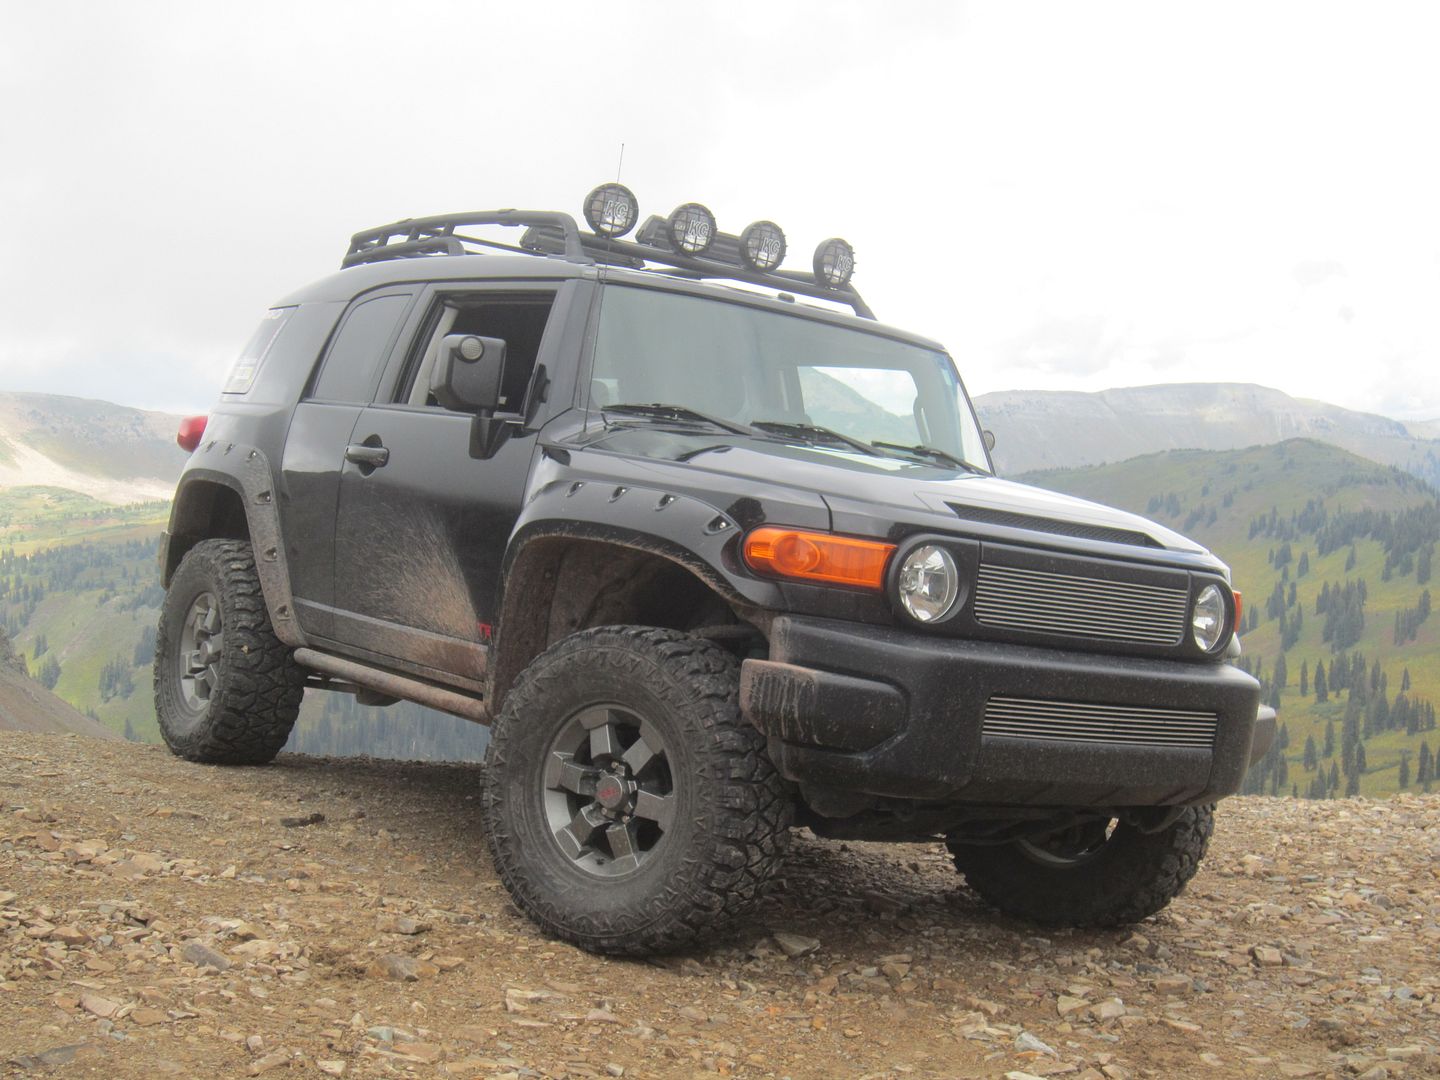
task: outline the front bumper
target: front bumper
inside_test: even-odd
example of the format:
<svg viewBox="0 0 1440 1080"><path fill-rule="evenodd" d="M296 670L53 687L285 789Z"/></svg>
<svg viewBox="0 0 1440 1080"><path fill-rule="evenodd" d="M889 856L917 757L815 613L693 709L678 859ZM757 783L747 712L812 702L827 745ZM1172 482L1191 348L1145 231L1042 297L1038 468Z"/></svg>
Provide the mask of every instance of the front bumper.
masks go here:
<svg viewBox="0 0 1440 1080"><path fill-rule="evenodd" d="M743 662L740 705L751 722L769 738L772 757L786 778L809 785L858 794L990 805L1071 806L1159 806L1207 802L1236 792L1250 763L1267 749L1274 733L1274 712L1259 716L1259 683L1230 665L1121 657L945 638L809 617L781 616L772 624L771 659ZM1083 724L1060 731L1033 729L1016 738L1013 727L993 722L993 700L1021 703L1042 717L1052 713L1082 716ZM1172 712L1182 725L1202 716L1206 737L1172 738L1165 725ZM1145 717L1144 745L1125 726L1124 716ZM1105 724L1114 723L1115 739L1107 738Z"/></svg>

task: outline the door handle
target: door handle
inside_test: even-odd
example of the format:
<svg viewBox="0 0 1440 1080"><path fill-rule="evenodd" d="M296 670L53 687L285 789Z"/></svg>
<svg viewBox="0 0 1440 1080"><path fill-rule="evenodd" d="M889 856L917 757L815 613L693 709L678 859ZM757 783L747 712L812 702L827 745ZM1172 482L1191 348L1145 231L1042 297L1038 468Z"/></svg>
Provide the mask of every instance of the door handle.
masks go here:
<svg viewBox="0 0 1440 1080"><path fill-rule="evenodd" d="M349 444L345 450L345 459L360 466L362 471L375 469L387 464L389 456L389 449L383 446L375 446L363 444Z"/></svg>

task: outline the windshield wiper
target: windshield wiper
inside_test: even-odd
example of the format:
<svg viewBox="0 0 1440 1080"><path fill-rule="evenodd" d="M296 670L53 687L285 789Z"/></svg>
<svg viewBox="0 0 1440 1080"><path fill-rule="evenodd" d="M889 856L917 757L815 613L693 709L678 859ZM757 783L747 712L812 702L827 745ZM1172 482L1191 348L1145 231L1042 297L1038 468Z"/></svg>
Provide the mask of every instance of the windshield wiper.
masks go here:
<svg viewBox="0 0 1440 1080"><path fill-rule="evenodd" d="M871 445L879 448L899 451L923 457L980 475L989 475L986 471L975 465L942 449L922 444L910 445L874 440Z"/></svg>
<svg viewBox="0 0 1440 1080"><path fill-rule="evenodd" d="M822 426L807 423L779 421L756 420L752 422L752 427L782 434L797 434L810 436L812 443L816 437L827 438L871 456L881 456L874 447L858 439Z"/></svg>
<svg viewBox="0 0 1440 1080"><path fill-rule="evenodd" d="M600 406L600 412L617 412L649 417L705 423L734 434L756 435L754 428L736 422L713 416L682 405L655 403L625 403Z"/></svg>

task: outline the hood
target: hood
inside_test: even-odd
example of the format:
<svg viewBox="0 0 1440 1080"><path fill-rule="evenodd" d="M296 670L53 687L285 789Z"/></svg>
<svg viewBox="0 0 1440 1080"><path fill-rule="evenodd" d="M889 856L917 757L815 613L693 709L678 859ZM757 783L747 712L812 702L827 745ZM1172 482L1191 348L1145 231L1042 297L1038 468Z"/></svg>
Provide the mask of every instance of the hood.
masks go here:
<svg viewBox="0 0 1440 1080"><path fill-rule="evenodd" d="M698 492L709 486L701 477L707 474L727 481L714 487L732 489L739 480L819 494L830 507L836 531L886 536L894 524L907 524L956 532L975 524L1164 549L1191 554L1208 554L1205 549L1179 534L1145 518L1104 505L1010 481L939 465L812 445L786 439L687 431L645 423L626 423L585 439L587 448L648 460L672 485Z"/></svg>

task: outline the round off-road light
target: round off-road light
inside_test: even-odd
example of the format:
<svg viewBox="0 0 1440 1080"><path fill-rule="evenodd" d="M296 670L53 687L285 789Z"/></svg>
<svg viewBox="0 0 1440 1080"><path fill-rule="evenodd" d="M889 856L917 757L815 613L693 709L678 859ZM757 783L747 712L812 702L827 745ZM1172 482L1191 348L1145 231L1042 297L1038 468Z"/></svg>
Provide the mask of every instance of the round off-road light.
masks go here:
<svg viewBox="0 0 1440 1080"><path fill-rule="evenodd" d="M1194 641L1204 652L1210 652L1218 645L1224 634L1226 613L1223 595L1219 587L1213 584L1208 584L1199 592L1192 614L1191 624Z"/></svg>
<svg viewBox="0 0 1440 1080"><path fill-rule="evenodd" d="M742 260L752 269L761 272L772 270L782 262L786 252L786 242L783 232L775 223L762 220L750 224L740 235L740 252Z"/></svg>
<svg viewBox="0 0 1440 1080"><path fill-rule="evenodd" d="M822 284L838 289L848 284L853 273L855 260L854 251L849 243L839 238L831 238L824 241L817 247L814 257L813 265L815 276Z"/></svg>
<svg viewBox="0 0 1440 1080"><path fill-rule="evenodd" d="M675 209L668 219L667 224L671 245L676 251L690 255L700 255L710 248L717 233L716 219L709 209L698 203L687 203Z"/></svg>
<svg viewBox="0 0 1440 1080"><path fill-rule="evenodd" d="M622 236L632 228L638 219L638 203L632 192L624 186L617 183L607 183L596 188L587 196L584 206L584 218L597 235L611 238Z"/></svg>
<svg viewBox="0 0 1440 1080"><path fill-rule="evenodd" d="M959 593L959 573L953 558L944 548L933 545L922 545L909 553L902 563L897 580L897 590L901 605L912 618L921 623L931 623L942 619L952 611Z"/></svg>

